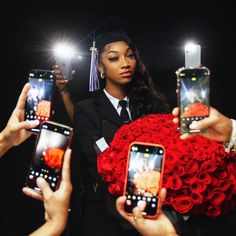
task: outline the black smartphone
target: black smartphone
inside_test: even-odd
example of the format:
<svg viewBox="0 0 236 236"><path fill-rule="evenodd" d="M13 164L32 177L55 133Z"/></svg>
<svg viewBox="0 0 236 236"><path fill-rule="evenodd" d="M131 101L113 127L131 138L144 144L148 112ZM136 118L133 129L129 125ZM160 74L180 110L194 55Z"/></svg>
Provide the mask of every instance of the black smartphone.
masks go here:
<svg viewBox="0 0 236 236"><path fill-rule="evenodd" d="M124 208L128 214L132 214L132 209L140 204L142 200L146 202L146 206L142 216L149 218L155 218L160 210L160 202L158 199L159 192L161 188L164 164L165 149L162 145L149 143L138 142L134 142L130 145L128 157L125 186L124 189L124 195L127 197Z"/></svg>
<svg viewBox="0 0 236 236"><path fill-rule="evenodd" d="M206 132L206 129L202 130L192 130L188 127L192 122L201 120L209 116L209 102L210 104L209 97L210 89L209 85L210 81L210 72L208 68L204 67L197 67L195 68L181 68L176 72L177 78L177 83L178 105L180 109L179 116L179 127L181 132L186 133L193 133Z"/></svg>
<svg viewBox="0 0 236 236"><path fill-rule="evenodd" d="M41 192L36 183L37 177L43 177L49 184L52 190L55 191L57 188L60 181L63 161L65 151L69 147L73 137L73 130L71 127L58 123L50 121L44 121L41 125L39 134L36 141L31 163L26 180L25 185L30 188L36 191Z"/></svg>
<svg viewBox="0 0 236 236"><path fill-rule="evenodd" d="M41 123L45 121L50 120L52 113L52 108L53 94L55 83L55 77L53 71L49 70L33 69L28 72L28 80L31 85L31 86L27 99L25 109L25 120L39 120L39 125L36 127L29 130L37 134L39 132L39 128Z"/></svg>

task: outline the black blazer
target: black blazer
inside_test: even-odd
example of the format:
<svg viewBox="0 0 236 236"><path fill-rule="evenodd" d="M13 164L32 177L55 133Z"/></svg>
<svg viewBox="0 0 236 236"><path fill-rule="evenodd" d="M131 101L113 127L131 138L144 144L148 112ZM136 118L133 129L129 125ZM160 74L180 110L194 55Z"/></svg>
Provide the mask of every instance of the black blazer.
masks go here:
<svg viewBox="0 0 236 236"><path fill-rule="evenodd" d="M100 179L97 173L97 155L98 155L95 143L99 138L104 137L108 144L112 140L114 135L117 130L122 124L120 117L112 104L102 90L93 97L86 100L80 102L75 106L74 119L75 140L77 140L73 148L78 150L78 158L82 159L84 164L87 166L89 173L92 177L92 181L99 181Z"/></svg>

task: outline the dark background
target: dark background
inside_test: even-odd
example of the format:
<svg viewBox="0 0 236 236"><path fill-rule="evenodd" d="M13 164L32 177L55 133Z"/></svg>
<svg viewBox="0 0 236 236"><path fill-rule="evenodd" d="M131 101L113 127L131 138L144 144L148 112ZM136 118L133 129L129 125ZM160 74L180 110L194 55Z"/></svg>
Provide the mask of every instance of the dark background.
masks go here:
<svg viewBox="0 0 236 236"><path fill-rule="evenodd" d="M0 99L1 109L0 124L3 129L15 105L23 85L27 82L27 71L32 68L50 69L53 62L51 49L55 41L59 39L67 39L77 45L84 59L76 62L76 76L69 85L74 102L78 101L89 96L88 89L90 54L89 48L93 44L90 36L96 28L96 34L106 29L119 26L126 30L141 51L145 63L151 74L156 85L166 94L172 107L176 105L176 96L175 92L176 82L175 72L179 67L184 66L184 45L186 41L193 40L202 46L202 63L211 70L211 105L215 107L228 116L236 118L235 82L236 28L236 4L227 2L210 4L202 3L179 3L175 5L158 6L159 3L135 2L128 5L128 2L87 2L83 7L81 1L74 3L68 1L64 4L51 1L47 3L40 2L27 4L8 2L6 6L0 10L7 15L1 19L1 38L2 42L1 63L1 86ZM24 196L21 191L30 161L35 140L34 135L18 147L11 149L1 160L1 235L26 235L43 223L43 208L41 203ZM66 124L70 123L59 94L55 93L55 113L54 120Z"/></svg>

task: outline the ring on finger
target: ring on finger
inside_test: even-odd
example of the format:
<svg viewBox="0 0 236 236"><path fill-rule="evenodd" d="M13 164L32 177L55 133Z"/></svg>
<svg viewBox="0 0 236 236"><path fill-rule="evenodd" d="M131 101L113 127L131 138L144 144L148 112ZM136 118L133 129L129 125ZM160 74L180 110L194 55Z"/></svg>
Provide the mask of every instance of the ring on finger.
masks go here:
<svg viewBox="0 0 236 236"><path fill-rule="evenodd" d="M133 217L136 222L137 220L143 218L142 213L137 213L139 214L134 215L134 217Z"/></svg>

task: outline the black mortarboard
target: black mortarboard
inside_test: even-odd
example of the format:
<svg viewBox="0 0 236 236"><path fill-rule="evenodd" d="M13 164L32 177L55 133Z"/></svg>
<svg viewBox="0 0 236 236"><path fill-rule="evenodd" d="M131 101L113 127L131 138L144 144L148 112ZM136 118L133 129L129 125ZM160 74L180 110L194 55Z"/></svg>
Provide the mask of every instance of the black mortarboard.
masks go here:
<svg viewBox="0 0 236 236"><path fill-rule="evenodd" d="M98 51L98 53L101 53L102 49L108 44L113 43L111 42L123 41L127 43L132 49L134 46L128 35L123 31L119 30L120 31L112 31L104 33L100 35L96 38L96 47Z"/></svg>

